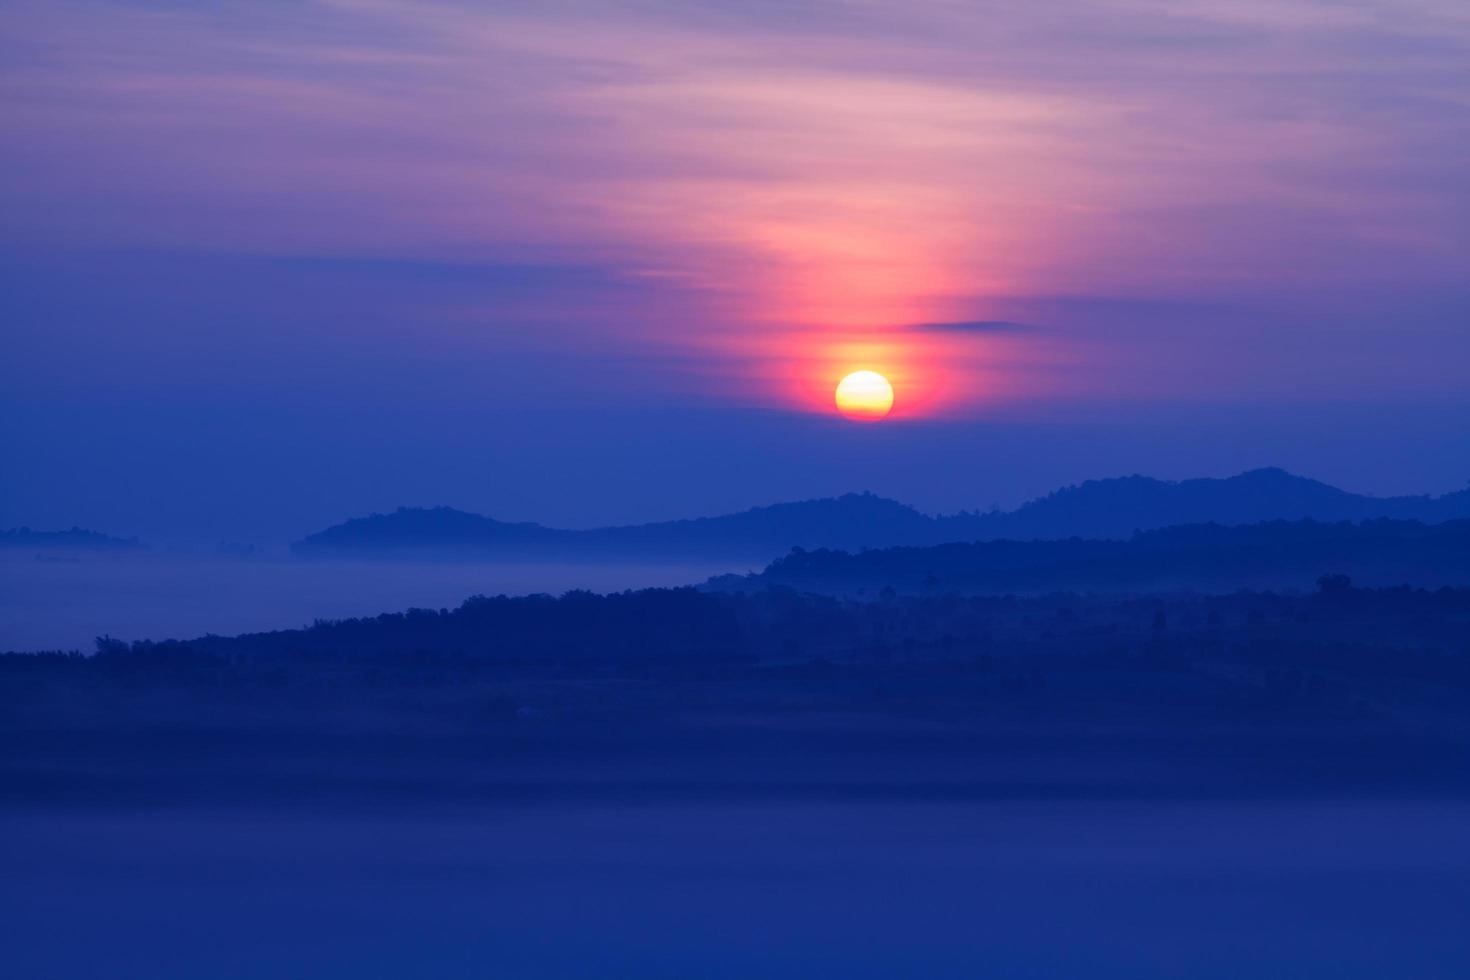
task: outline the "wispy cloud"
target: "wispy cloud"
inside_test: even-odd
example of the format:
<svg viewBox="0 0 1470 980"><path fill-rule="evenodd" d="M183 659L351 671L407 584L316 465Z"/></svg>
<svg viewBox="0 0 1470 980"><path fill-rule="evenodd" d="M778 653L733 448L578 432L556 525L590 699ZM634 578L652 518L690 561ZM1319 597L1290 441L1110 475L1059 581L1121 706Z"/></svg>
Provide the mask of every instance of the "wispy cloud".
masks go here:
<svg viewBox="0 0 1470 980"><path fill-rule="evenodd" d="M281 6L248 2L161 6L91 0L19 0L0 10L1 227L16 240L335 256L591 265L707 297L704 316L671 319L632 303L607 319L628 341L707 352L711 361L735 347L780 365L838 358L849 332L912 322L933 337L1012 333L1004 297L1063 293L1181 298L1331 289L1344 282L1423 291L1459 282L1469 235L1470 21L1463 4L1440 0L1370 0L1349 6L1301 0L1064 0L1050 5L840 2L793 5L568 0L554 5L344 0Z"/></svg>
<svg viewBox="0 0 1470 980"><path fill-rule="evenodd" d="M969 321L939 322L915 324L910 329L922 332L948 334L1000 334L1022 332L1034 329L1031 325L1005 320L973 320Z"/></svg>

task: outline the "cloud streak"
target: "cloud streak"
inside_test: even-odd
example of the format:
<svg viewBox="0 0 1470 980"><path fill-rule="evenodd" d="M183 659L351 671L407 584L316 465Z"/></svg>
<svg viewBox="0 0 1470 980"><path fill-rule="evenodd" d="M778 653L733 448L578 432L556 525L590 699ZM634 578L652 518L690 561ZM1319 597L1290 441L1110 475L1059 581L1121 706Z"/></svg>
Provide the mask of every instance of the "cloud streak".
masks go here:
<svg viewBox="0 0 1470 980"><path fill-rule="evenodd" d="M22 1L0 10L0 118L11 137L0 151L6 235L52 247L146 247L281 255L594 266L704 302L698 315L670 318L642 300L607 318L610 343L641 344L654 356L702 352L708 365L760 362L773 398L798 364L837 364L861 333L912 322L933 339L998 334L1015 297L1080 294L1204 301L1245 295L1278 312L1230 331L1280 330L1297 295L1341 286L1442 292L1461 280L1470 208L1462 174L1470 156L1470 21L1459 4L1426 0L1363 3L1069 0L1042 8L1000 4L826 2L809 6L569 2L553 5L345 0L275 7L241 2L172 7L72 0ZM898 334L883 345L894 372L962 361L933 346L906 354ZM980 390L958 374L943 386L952 393Z"/></svg>
<svg viewBox="0 0 1470 980"><path fill-rule="evenodd" d="M940 322L916 324L909 329L922 332L946 334L1003 334L1028 331L1036 328L1030 325L1008 320L976 320L972 321Z"/></svg>

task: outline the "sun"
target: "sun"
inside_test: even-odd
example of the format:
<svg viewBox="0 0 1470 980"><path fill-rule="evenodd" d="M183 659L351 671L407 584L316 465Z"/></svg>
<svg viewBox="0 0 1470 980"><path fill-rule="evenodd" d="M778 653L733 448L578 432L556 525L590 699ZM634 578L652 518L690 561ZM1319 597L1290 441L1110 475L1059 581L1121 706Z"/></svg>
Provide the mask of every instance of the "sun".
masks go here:
<svg viewBox="0 0 1470 980"><path fill-rule="evenodd" d="M839 411L849 419L857 421L878 421L887 416L892 409L894 398L893 388L885 377L873 371L861 370L849 374L838 383L835 392L835 404Z"/></svg>

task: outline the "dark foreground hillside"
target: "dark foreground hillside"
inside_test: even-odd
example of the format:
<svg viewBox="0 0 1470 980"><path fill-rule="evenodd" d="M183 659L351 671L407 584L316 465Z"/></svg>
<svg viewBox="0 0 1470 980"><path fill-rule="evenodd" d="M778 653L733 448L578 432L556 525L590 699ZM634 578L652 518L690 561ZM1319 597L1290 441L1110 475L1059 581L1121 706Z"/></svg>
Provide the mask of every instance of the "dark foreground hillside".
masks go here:
<svg viewBox="0 0 1470 980"><path fill-rule="evenodd" d="M0 916L6 924L5 975L143 980L453 977L763 978L1237 980L1242 977L1455 980L1470 974L1463 924L1470 892L1470 590L1362 589L1333 577L1308 594L872 598L862 603L775 590L737 595L684 590L469 601L459 608L319 624L311 629L176 643L101 643L96 656L0 656Z"/></svg>
<svg viewBox="0 0 1470 980"><path fill-rule="evenodd" d="M902 598L854 602L775 591L738 596L665 589L621 595L472 599L456 610L420 610L275 633L163 643L100 642L97 655L13 655L0 658L0 723L6 744L0 795L10 803L131 804L213 800L258 805L356 799L386 803L584 798L1181 798L1353 793L1464 793L1470 783L1470 590L1360 589L1331 576L1312 594L1239 593L1225 596Z"/></svg>

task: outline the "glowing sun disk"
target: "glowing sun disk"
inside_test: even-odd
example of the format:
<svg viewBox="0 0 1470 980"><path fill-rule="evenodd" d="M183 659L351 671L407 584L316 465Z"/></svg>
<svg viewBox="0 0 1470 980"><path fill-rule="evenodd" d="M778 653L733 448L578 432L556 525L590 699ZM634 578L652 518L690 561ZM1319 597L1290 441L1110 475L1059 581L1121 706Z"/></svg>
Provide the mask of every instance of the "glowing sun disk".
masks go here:
<svg viewBox="0 0 1470 980"><path fill-rule="evenodd" d="M849 374L838 383L835 392L835 404L839 411L849 419L860 421L877 421L887 416L892 409L894 397L893 388L883 376L873 371L861 370Z"/></svg>

